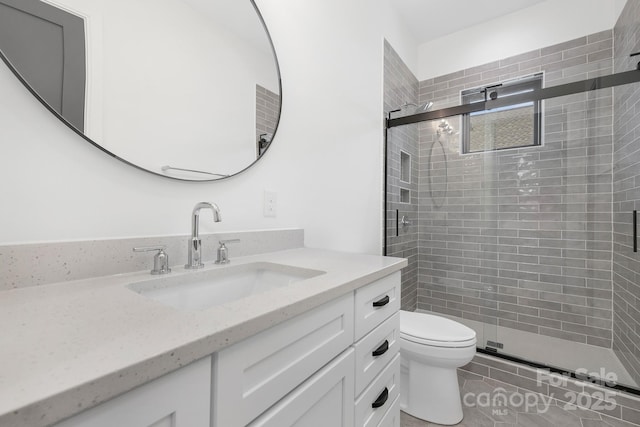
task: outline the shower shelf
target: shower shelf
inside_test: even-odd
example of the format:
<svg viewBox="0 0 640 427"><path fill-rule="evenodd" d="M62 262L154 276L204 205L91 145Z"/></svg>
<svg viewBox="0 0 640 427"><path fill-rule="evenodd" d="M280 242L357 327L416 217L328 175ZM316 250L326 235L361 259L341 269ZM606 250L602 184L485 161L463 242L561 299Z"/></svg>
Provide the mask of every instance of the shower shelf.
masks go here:
<svg viewBox="0 0 640 427"><path fill-rule="evenodd" d="M409 189L400 188L400 203L406 203L406 204L410 203L411 199L411 193Z"/></svg>
<svg viewBox="0 0 640 427"><path fill-rule="evenodd" d="M400 181L406 183L411 183L411 155L403 151L400 151Z"/></svg>

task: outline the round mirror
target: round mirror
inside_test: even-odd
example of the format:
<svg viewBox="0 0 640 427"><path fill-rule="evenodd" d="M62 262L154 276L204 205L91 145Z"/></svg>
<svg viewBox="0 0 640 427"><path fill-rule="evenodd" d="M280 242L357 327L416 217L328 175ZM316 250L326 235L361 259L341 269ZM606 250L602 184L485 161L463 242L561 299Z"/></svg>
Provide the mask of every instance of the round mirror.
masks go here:
<svg viewBox="0 0 640 427"><path fill-rule="evenodd" d="M258 160L270 145L277 128L281 109L281 89L279 68L270 37L255 3L248 0L0 0L0 54L19 79L61 120L94 145L125 162L152 173L176 179L199 181L222 179L244 171Z"/></svg>

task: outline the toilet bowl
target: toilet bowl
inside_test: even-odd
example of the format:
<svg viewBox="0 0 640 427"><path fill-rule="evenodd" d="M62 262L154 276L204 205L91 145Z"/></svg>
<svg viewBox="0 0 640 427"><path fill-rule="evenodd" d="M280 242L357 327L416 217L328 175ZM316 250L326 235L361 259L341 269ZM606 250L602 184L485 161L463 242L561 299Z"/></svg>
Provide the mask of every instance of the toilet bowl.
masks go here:
<svg viewBox="0 0 640 427"><path fill-rule="evenodd" d="M412 416L429 422L446 425L457 424L463 419L463 414L456 369L471 361L476 352L476 336L475 331L453 320L431 314L400 311L401 392L401 409Z"/></svg>

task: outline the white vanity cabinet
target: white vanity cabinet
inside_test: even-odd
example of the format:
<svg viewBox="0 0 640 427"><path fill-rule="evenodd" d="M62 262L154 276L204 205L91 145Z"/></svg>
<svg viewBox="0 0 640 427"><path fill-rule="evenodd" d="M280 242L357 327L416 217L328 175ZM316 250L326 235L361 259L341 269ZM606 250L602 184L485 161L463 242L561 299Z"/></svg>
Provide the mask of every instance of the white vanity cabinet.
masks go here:
<svg viewBox="0 0 640 427"><path fill-rule="evenodd" d="M211 357L206 357L189 365L150 382L57 424L54 427L210 427Z"/></svg>
<svg viewBox="0 0 640 427"><path fill-rule="evenodd" d="M399 338L400 272L396 272L336 299L276 325L205 358L60 423L55 427L291 427L399 427L399 377L400 373Z"/></svg>
<svg viewBox="0 0 640 427"><path fill-rule="evenodd" d="M214 384L212 396L213 420L212 427L290 427L318 427L323 426L342 427L399 427L399 377L400 373L399 340L400 271L267 330L214 354L213 374Z"/></svg>

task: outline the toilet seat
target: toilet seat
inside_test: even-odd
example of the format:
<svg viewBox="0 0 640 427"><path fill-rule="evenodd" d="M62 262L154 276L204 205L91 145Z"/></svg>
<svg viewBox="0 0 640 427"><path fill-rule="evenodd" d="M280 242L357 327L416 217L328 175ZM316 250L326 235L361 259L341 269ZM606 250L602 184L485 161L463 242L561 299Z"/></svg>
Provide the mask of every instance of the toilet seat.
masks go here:
<svg viewBox="0 0 640 427"><path fill-rule="evenodd" d="M454 348L475 346L476 342L476 335L475 331L455 321L443 317L422 313L400 311L400 322L401 326L400 335L401 338L418 344L437 347L445 347Z"/></svg>

